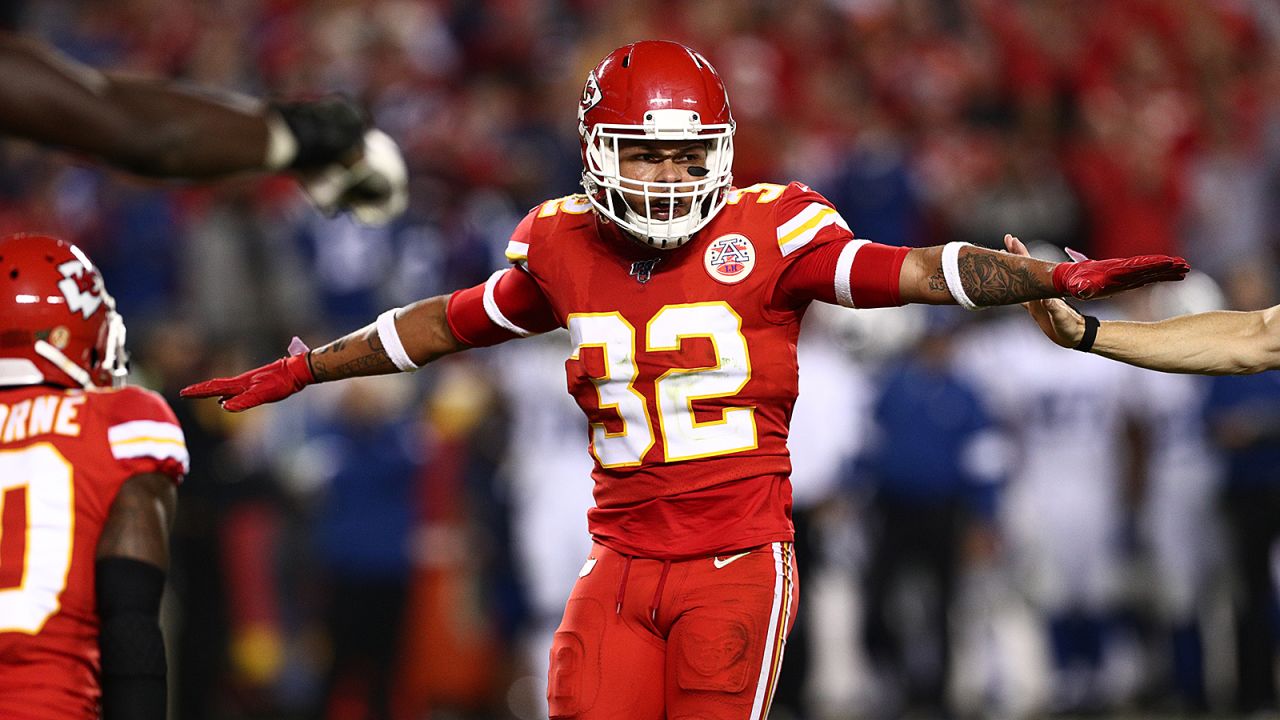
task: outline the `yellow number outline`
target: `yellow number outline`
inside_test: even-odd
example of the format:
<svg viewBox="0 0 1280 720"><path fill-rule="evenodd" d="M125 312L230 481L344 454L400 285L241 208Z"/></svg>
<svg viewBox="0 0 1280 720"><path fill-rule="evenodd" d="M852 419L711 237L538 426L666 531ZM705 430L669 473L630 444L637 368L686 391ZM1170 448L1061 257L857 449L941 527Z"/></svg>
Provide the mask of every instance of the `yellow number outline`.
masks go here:
<svg viewBox="0 0 1280 720"><path fill-rule="evenodd" d="M52 608L33 624L11 625L0 625L0 632L15 632L31 635L38 634L50 618L61 609L61 596L66 588L73 559L76 521L75 502L74 467L55 446L47 442L41 442L23 448L11 450L0 450L0 465L8 457L47 451L43 458L60 463L66 471L43 481L50 483L64 479L67 484L67 510L68 515L65 563L61 579L54 593ZM23 594L33 592L27 586L30 578L31 558L33 551L32 524L33 482L29 479L22 482L12 481L6 482L0 477L0 491L26 487L27 510L22 575L18 586L0 589L0 605L5 599L17 603ZM0 494L0 506L3 505L3 494ZM4 510L0 507L0 517Z"/></svg>
<svg viewBox="0 0 1280 720"><path fill-rule="evenodd" d="M537 218L546 218L561 213L576 215L585 214L591 210L592 206L585 194L578 193L546 201L539 208Z"/></svg>
<svg viewBox="0 0 1280 720"><path fill-rule="evenodd" d="M755 195L757 204L766 204L777 200L785 191L787 186L774 183L761 182L743 188L735 189L730 192L726 200L727 204L738 205L748 193Z"/></svg>
<svg viewBox="0 0 1280 720"><path fill-rule="evenodd" d="M643 424L649 437L648 442L635 460L606 463L595 446L596 435L595 428L599 427L605 439L616 439L626 437L631 427L626 413L621 407L622 402L606 403L600 386L613 379L613 364L610 359L608 342L584 342L576 345L569 359L581 362L581 348L599 347L604 356L605 376L598 378L590 377L596 391L598 410L613 410L623 425L622 430L611 434L604 423L588 421L592 431L590 436L589 449L601 466L606 468L636 466L641 464L644 457L656 442L654 435L646 397L634 387L640 372L634 358L636 330L618 311L591 313L572 313L566 319L567 327L573 320L581 318L613 317L626 329L632 357L631 374L625 389L638 400L644 416Z"/></svg>
<svg viewBox="0 0 1280 720"><path fill-rule="evenodd" d="M715 365L690 368L676 367L669 368L655 380L655 403L658 409L660 432L663 440L664 460L670 462L705 458L735 453L755 449L759 446L759 432L755 417L756 405L747 405L724 408L718 420L697 421L693 406L695 401L737 396L752 379L753 371L745 338L741 331L742 317L724 301L706 301L702 302L669 305L663 306L646 324L646 352L679 351L683 339L703 337L711 342L716 360ZM685 455L673 455L667 429L667 415L663 410L661 384L671 376L713 372L722 368L720 347L715 336L715 331L696 331L676 334L674 344L670 346L653 345L650 329L664 315L671 311L698 307L722 307L737 321L733 338L741 341L746 374L736 388L730 392L716 392L699 395L688 394L683 396L693 429L715 426L727 426L730 421L730 415L745 412L750 423L752 440L749 444L731 448L722 448L710 452Z"/></svg>

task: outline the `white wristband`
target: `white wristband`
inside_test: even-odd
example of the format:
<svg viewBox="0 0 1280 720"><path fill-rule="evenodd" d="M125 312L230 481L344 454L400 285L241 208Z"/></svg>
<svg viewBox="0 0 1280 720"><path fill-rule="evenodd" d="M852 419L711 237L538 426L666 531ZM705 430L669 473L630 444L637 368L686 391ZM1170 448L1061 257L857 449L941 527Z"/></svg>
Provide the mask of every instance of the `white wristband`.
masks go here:
<svg viewBox="0 0 1280 720"><path fill-rule="evenodd" d="M968 310L974 310L980 308L968 296L962 285L958 265L958 257L960 249L965 246L974 247L968 243L958 242L952 242L945 245L942 251L941 262L945 281L949 291L958 304Z"/></svg>
<svg viewBox="0 0 1280 720"><path fill-rule="evenodd" d="M384 312L377 318L376 325L377 333L384 350L395 366L402 372L409 372L415 370L419 367L408 355L404 348L395 324L395 313L401 308L394 308Z"/></svg>

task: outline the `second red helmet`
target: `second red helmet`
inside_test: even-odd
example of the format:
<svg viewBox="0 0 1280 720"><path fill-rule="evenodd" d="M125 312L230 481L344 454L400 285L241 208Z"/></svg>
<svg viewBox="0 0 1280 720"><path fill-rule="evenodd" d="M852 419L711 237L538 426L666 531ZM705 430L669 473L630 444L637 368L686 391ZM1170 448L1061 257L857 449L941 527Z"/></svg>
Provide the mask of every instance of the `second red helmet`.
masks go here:
<svg viewBox="0 0 1280 720"><path fill-rule="evenodd" d="M122 383L127 373L124 324L97 268L79 248L65 241L44 235L22 234L0 237L0 387L48 383L68 387L108 387Z"/></svg>

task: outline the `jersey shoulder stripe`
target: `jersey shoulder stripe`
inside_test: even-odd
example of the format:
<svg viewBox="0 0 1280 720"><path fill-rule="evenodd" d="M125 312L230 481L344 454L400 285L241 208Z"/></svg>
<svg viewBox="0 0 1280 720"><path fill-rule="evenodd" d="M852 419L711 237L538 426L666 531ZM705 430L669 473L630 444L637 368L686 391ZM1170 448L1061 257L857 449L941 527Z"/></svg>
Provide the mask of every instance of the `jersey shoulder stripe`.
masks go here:
<svg viewBox="0 0 1280 720"><path fill-rule="evenodd" d="M505 256L510 262L517 263L527 261L529 247L529 243L510 239L505 252Z"/></svg>
<svg viewBox="0 0 1280 720"><path fill-rule="evenodd" d="M106 430L107 447L113 458L134 471L147 472L161 472L177 479L189 471L190 462L183 432L175 415L165 399L156 392L136 386L127 386L91 395L92 401L100 406L96 413L102 417Z"/></svg>
<svg viewBox="0 0 1280 720"><path fill-rule="evenodd" d="M165 441L140 439L129 443L113 444L111 449L114 458L118 460L139 459L153 459L159 461L171 460L178 462L184 475L190 471L190 458L185 446Z"/></svg>
<svg viewBox="0 0 1280 720"><path fill-rule="evenodd" d="M135 420L117 424L108 428L108 441L113 445L134 442L140 439L150 439L183 445L185 439L181 429L178 425L168 422L149 420Z"/></svg>
<svg viewBox="0 0 1280 720"><path fill-rule="evenodd" d="M784 257L806 246L816 238L823 229L833 225L849 232L849 227L836 210L829 205L819 202L808 202L800 211L777 227L777 241L781 252Z"/></svg>
<svg viewBox="0 0 1280 720"><path fill-rule="evenodd" d="M153 458L157 460L174 460L180 463L185 474L189 469L189 456L182 431L178 425L166 422L149 420L134 420L108 427L108 441L113 457L119 460L135 458Z"/></svg>
<svg viewBox="0 0 1280 720"><path fill-rule="evenodd" d="M526 264L535 232L544 235L559 227L563 221L579 222L591 213L592 206L586 195L579 193L545 201L530 211L517 227L507 245L505 254L508 261L517 264Z"/></svg>

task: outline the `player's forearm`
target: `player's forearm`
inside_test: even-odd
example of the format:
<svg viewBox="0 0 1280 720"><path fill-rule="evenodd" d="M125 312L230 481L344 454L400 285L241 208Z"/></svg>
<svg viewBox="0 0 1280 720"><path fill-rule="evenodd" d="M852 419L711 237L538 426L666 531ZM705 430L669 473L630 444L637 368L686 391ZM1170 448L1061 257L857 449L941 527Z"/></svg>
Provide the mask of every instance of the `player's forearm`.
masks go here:
<svg viewBox="0 0 1280 720"><path fill-rule="evenodd" d="M103 100L112 106L117 116L112 128L119 132L104 139L98 151L104 158L133 172L146 176L206 179L268 168L268 126L266 105L248 97L226 93L213 94L175 87L172 83L150 79L111 76Z"/></svg>
<svg viewBox="0 0 1280 720"><path fill-rule="evenodd" d="M263 168L267 153L268 132L264 107L246 98L226 93L218 97L180 88L168 81L106 74L77 62L33 39L0 33L0 130L5 134L94 156L124 169L144 175L201 178Z"/></svg>
<svg viewBox="0 0 1280 720"><path fill-rule="evenodd" d="M1008 305L1032 300L1059 296L1052 279L1054 263L970 246L959 247L954 280L958 280L966 296L977 306ZM955 304L956 300L943 264L943 246L913 249L904 263L900 277L900 297L905 302L935 304Z"/></svg>
<svg viewBox="0 0 1280 720"><path fill-rule="evenodd" d="M1145 368L1169 372L1215 374L1247 374L1280 368L1280 305L1267 310L1248 312L1211 312L1177 317L1153 323L1107 321L1100 324L1092 350L1096 354Z"/></svg>
<svg viewBox="0 0 1280 720"><path fill-rule="evenodd" d="M309 357L311 368L317 382L336 380L352 377L395 373L400 371L388 351L375 322L365 327L311 352ZM395 316L395 327L404 351L414 364L421 366L466 347L455 338L448 325L446 314L448 295L442 295L420 301L401 309Z"/></svg>

